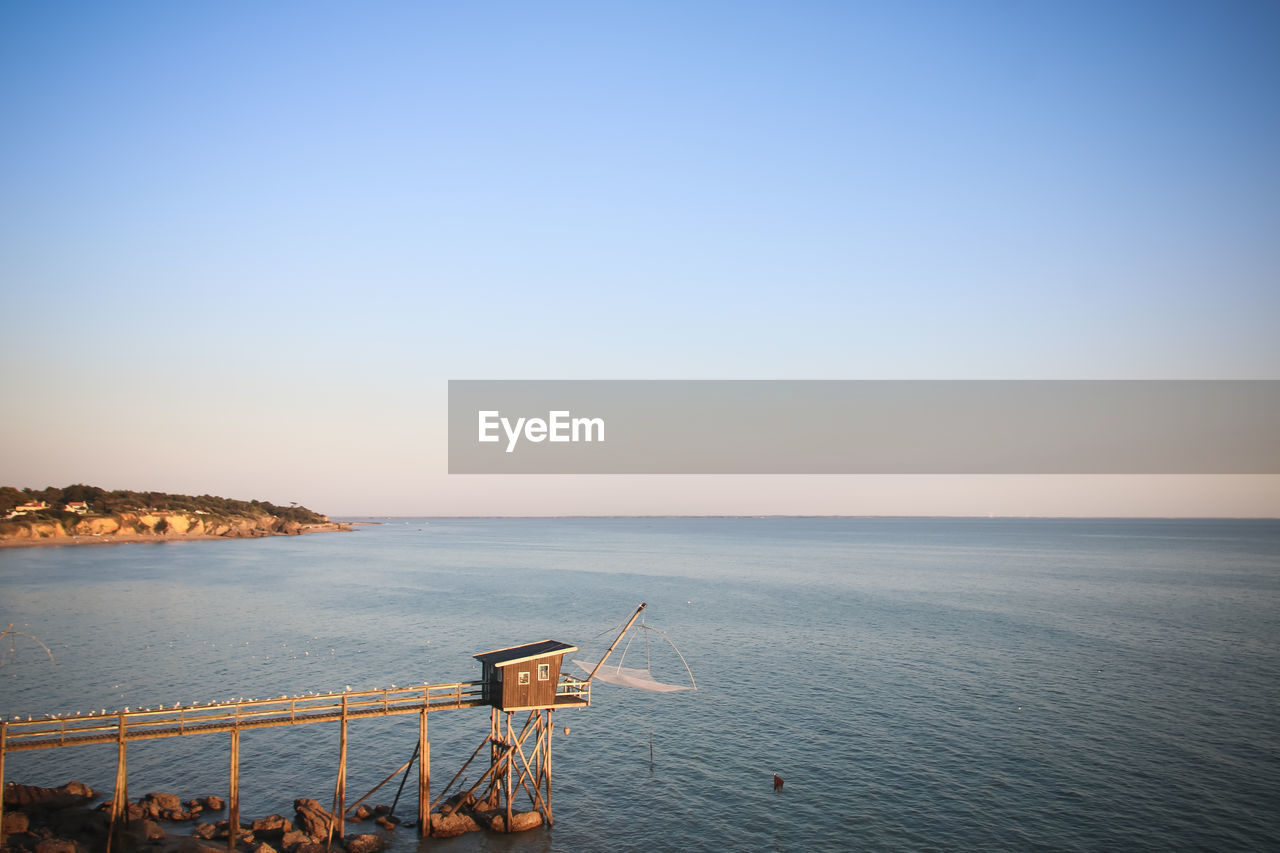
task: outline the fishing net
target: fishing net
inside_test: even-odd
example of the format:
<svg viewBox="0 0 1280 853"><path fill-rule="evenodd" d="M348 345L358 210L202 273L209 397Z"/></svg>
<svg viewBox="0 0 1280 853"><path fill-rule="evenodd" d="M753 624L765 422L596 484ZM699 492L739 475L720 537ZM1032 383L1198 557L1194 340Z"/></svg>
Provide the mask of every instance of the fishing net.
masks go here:
<svg viewBox="0 0 1280 853"><path fill-rule="evenodd" d="M684 656L670 639L663 632L642 622L632 627L615 665L607 660L597 669L595 664L576 659L571 661L589 677L594 669L594 677L606 683L654 692L666 693L692 689L696 691L696 682ZM653 675L650 642L650 632L659 636L677 656L689 680L689 684L675 684L657 680ZM645 668L625 667L625 662L633 641L639 636L643 637ZM602 633L611 633L614 628Z"/></svg>
<svg viewBox="0 0 1280 853"><path fill-rule="evenodd" d="M667 684L656 680L648 669L640 669L606 665L596 671L595 678L606 683L655 692L671 692L692 689L691 685L681 685ZM574 659L572 662L589 676L595 665Z"/></svg>

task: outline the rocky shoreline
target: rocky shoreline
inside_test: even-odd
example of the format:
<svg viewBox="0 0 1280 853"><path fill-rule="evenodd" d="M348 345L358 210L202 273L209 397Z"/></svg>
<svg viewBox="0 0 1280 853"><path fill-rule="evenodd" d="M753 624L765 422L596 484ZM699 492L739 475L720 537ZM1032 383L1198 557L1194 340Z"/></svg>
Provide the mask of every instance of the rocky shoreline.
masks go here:
<svg viewBox="0 0 1280 853"><path fill-rule="evenodd" d="M84 784L73 781L54 789L10 783L4 789L3 839L0 853L94 853L107 849L109 836L112 850L146 850L155 853L216 853L227 850L230 832L229 821L207 819L226 810L225 800L214 795L185 800L171 793L151 793L125 804L123 817L112 834L110 822L111 799L92 805L101 796ZM335 849L355 853L376 853L389 845L400 821L387 805L359 806L346 821L347 832L340 840L333 832L337 819L313 798L294 799L292 820L276 813L256 820L241 820L235 847L248 853L324 853ZM515 833L543 825L539 812L516 812L508 829L505 812L495 804L460 795L448 799L431 817L431 837L444 838L482 829ZM403 823L404 828L415 828L414 822Z"/></svg>
<svg viewBox="0 0 1280 853"><path fill-rule="evenodd" d="M256 538L283 535L288 536L319 532L351 531L352 524L345 522L303 523L269 515L256 517L213 517L181 512L156 512L152 513L122 513L117 515L83 518L73 523L56 520L17 520L0 522L0 547L52 545L82 545L222 539Z"/></svg>

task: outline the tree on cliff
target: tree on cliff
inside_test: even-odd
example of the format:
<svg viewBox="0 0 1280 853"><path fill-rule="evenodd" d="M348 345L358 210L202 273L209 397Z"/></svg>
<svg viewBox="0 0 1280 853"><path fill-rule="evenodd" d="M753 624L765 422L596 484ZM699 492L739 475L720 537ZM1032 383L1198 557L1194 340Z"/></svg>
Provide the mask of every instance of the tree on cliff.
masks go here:
<svg viewBox="0 0 1280 853"><path fill-rule="evenodd" d="M11 486L0 487L0 513L7 514L19 505L27 502L30 498L25 493Z"/></svg>
<svg viewBox="0 0 1280 853"><path fill-rule="evenodd" d="M0 512L6 514L18 505L33 501L46 501L50 508L37 515L55 518L64 515L73 520L73 514L62 512L66 502L84 501L88 503L90 513L107 515L150 509L207 514L215 516L257 518L268 515L303 524L320 523L328 519L302 506L279 507L269 502L256 500L244 501L205 494L197 497L159 492L108 491L99 487L83 484L75 484L62 488L50 487L40 490L0 487Z"/></svg>

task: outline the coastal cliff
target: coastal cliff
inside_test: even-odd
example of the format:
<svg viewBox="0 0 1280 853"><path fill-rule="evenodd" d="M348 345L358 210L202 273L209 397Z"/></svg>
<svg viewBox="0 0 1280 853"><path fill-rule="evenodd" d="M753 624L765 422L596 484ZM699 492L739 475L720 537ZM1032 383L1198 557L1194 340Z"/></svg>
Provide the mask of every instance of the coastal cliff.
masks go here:
<svg viewBox="0 0 1280 853"><path fill-rule="evenodd" d="M185 538L242 538L278 535L297 535L311 532L349 530L351 525L338 522L304 523L271 515L256 516L209 517L185 512L156 511L142 513L130 512L73 519L14 519L0 522L0 542L25 543L54 540L130 538L180 539Z"/></svg>
<svg viewBox="0 0 1280 853"><path fill-rule="evenodd" d="M0 544L42 544L141 541L172 539L246 538L351 529L349 524L334 521L299 505L283 507L260 501L244 501L204 495L198 497L151 492L109 491L92 486L76 485L59 489L52 487L39 491L0 487L0 511L8 514L0 522Z"/></svg>

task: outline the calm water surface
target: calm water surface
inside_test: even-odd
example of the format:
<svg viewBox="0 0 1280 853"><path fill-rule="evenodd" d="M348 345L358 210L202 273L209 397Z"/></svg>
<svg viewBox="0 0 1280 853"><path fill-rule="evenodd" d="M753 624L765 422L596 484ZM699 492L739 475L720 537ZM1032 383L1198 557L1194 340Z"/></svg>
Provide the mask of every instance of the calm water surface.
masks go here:
<svg viewBox="0 0 1280 853"><path fill-rule="evenodd" d="M473 679L475 652L549 637L583 645L648 601L646 620L675 640L697 679L698 692L655 694L597 684L591 709L556 713L554 827L510 838L480 835L420 845L441 851L744 850L1237 850L1280 849L1280 523L1263 521L736 519L395 520L349 533L263 540L0 550L0 618L48 642L58 663L21 638L0 672L0 712L8 717ZM331 802L338 752L338 726L327 724L244 733L241 747L242 815L289 814L295 796ZM228 749L226 734L131 745L129 790L226 795ZM350 730L349 802L409 758L417 737L416 717L354 722ZM51 786L76 778L109 792L114 775L114 746L88 746L8 756L7 778ZM431 715L433 785L447 781L484 737L488 715L472 709ZM670 650L652 646L654 675L673 682L688 678ZM418 849L410 830L400 829L393 849ZM781 793L771 790L774 771L787 780Z"/></svg>

